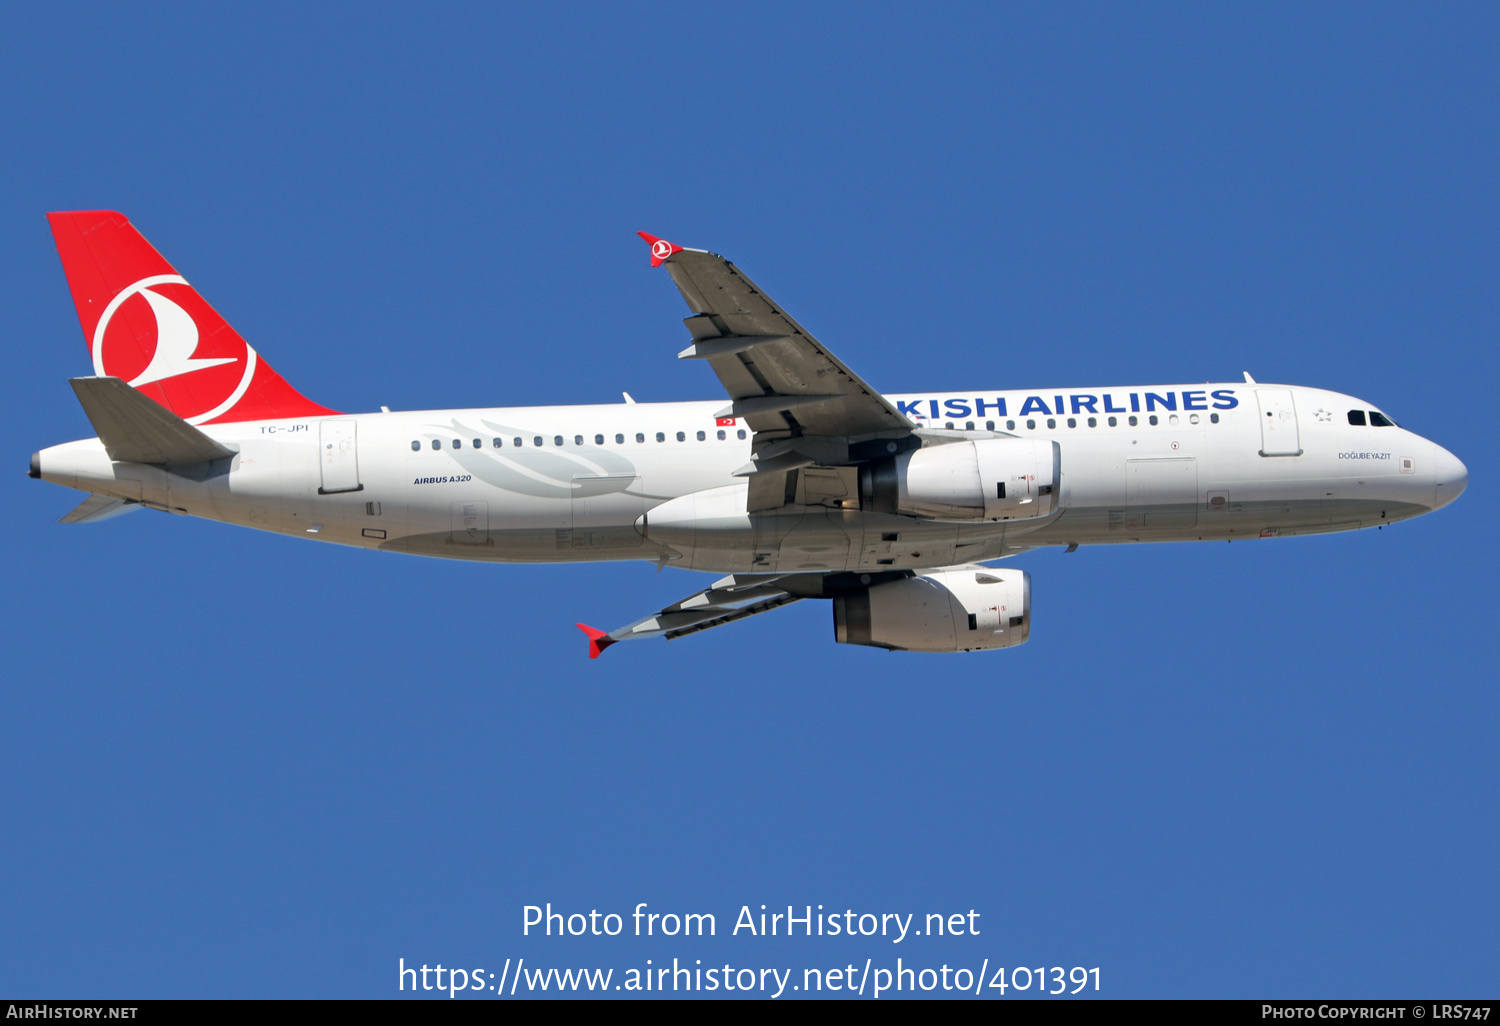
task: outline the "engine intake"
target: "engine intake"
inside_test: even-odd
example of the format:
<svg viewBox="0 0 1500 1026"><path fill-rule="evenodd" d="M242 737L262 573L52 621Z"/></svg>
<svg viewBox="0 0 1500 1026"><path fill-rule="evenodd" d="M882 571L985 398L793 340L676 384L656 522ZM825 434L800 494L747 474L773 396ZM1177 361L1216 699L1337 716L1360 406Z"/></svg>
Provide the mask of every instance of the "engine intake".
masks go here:
<svg viewBox="0 0 1500 1026"><path fill-rule="evenodd" d="M1024 643L1030 636L1030 580L1026 571L972 567L966 569L941 571L880 584L836 597L833 603L836 640L840 643L922 652L953 652L1006 648Z"/></svg>
<svg viewBox="0 0 1500 1026"><path fill-rule="evenodd" d="M1054 441L1007 438L952 443L924 448L863 464L860 469L860 508L871 512L901 514L945 520L1028 520L1050 515L1057 506L1060 483L1060 446Z"/></svg>

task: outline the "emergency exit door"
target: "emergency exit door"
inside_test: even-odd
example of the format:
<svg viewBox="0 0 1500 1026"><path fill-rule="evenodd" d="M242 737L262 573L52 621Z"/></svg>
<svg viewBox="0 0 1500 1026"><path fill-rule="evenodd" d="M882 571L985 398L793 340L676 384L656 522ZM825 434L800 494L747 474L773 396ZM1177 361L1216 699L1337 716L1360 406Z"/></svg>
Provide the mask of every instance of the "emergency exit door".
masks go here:
<svg viewBox="0 0 1500 1026"><path fill-rule="evenodd" d="M356 420L351 419L321 421L320 426L319 447L321 470L320 495L363 490L358 471L357 458Z"/></svg>
<svg viewBox="0 0 1500 1026"><path fill-rule="evenodd" d="M1261 456L1300 456L1302 452L1293 395L1289 389L1257 389L1262 439Z"/></svg>

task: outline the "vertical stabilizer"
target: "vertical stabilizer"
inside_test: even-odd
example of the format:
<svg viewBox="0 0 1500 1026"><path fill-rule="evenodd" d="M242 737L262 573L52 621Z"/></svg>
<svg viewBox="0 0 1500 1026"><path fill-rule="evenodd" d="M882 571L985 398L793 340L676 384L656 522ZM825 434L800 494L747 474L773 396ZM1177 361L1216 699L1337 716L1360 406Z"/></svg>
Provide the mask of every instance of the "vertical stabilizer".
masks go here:
<svg viewBox="0 0 1500 1026"><path fill-rule="evenodd" d="M197 424L327 415L333 412L303 397L266 363L257 353L140 234L122 214L111 211L78 211L47 214L90 351L96 376L117 377L189 423Z"/></svg>

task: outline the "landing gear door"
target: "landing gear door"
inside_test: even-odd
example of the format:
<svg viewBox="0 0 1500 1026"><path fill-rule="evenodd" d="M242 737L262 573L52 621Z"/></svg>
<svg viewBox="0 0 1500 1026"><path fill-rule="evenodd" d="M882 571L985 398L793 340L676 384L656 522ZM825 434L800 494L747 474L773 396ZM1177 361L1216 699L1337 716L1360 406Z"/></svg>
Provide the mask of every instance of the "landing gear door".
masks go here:
<svg viewBox="0 0 1500 1026"><path fill-rule="evenodd" d="M1302 452L1293 395L1289 389L1256 389L1259 404L1262 441L1260 455L1267 457L1278 456L1300 456Z"/></svg>
<svg viewBox="0 0 1500 1026"><path fill-rule="evenodd" d="M362 490L358 472L356 434L357 421L350 419L325 420L320 423L320 454L321 476L320 494L329 494Z"/></svg>

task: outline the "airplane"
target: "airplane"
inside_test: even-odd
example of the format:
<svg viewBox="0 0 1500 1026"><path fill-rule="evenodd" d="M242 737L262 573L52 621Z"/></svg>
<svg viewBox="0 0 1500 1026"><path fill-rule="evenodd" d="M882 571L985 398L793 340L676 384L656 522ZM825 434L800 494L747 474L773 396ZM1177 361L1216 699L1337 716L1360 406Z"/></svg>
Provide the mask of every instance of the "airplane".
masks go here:
<svg viewBox="0 0 1500 1026"><path fill-rule="evenodd" d="M284 380L120 214L106 210L48 214L95 372L70 382L97 436L42 449L31 457L30 475L90 494L62 523L95 523L142 507L343 545L441 558L503 562L635 560L714 573L717 579L687 598L607 633L581 623L592 659L618 641L690 635L806 599L831 600L836 642L918 652L994 651L1029 640L1030 574L996 562L1039 547L1171 541L1254 540L1382 526L1445 507L1465 491L1468 470L1452 453L1406 429L1368 401L1314 387L1243 382L882 394L861 379L725 258L642 233L654 267L665 267L690 310L683 360L706 360L728 395L712 401L525 407L343 414L310 401Z"/></svg>

